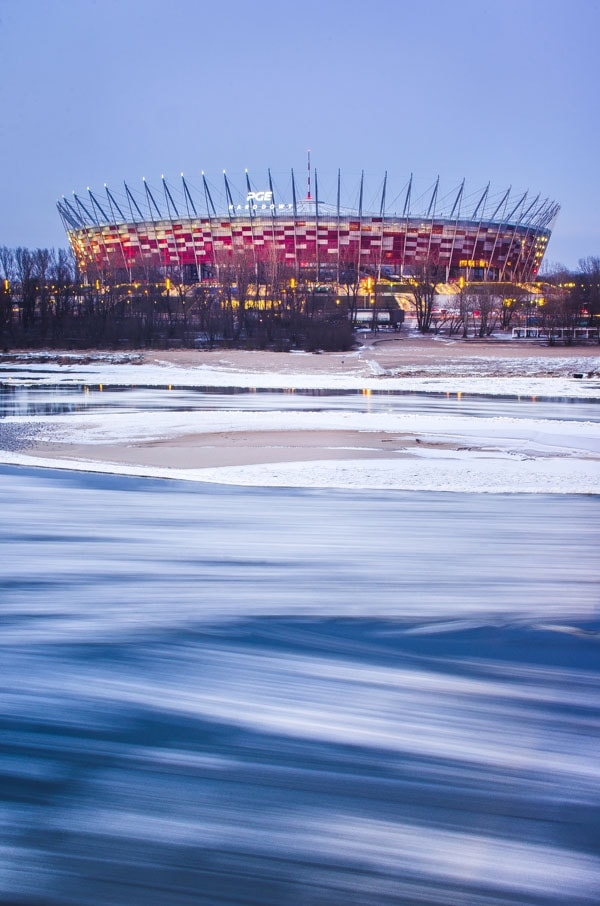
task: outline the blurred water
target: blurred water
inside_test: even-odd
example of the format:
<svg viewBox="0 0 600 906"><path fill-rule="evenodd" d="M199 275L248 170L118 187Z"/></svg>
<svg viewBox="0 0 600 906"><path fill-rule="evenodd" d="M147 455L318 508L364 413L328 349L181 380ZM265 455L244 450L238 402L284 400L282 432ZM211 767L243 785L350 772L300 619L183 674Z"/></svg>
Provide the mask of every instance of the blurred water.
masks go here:
<svg viewBox="0 0 600 906"><path fill-rule="evenodd" d="M596 400L572 399L503 398L451 393L343 390L334 392L321 390L269 390L233 388L211 388L123 387L83 384L56 386L0 381L0 429L3 417L12 416L31 417L105 411L146 412L216 410L271 411L275 410L302 411L392 412L490 417L530 418L567 421L571 420L600 421L600 403Z"/></svg>
<svg viewBox="0 0 600 906"><path fill-rule="evenodd" d="M0 902L18 904L241 904L323 906L347 904L587 904L600 902L598 498L589 497L346 492L222 487L3 467L0 471L1 605Z"/></svg>

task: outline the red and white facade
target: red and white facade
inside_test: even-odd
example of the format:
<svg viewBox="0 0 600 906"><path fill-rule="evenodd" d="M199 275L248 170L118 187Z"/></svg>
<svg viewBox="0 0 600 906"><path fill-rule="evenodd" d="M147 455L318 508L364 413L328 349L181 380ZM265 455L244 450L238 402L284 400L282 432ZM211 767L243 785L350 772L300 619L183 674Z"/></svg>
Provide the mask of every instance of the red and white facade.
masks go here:
<svg viewBox="0 0 600 906"><path fill-rule="evenodd" d="M123 215L125 206L107 189L102 201L90 191L85 201L75 195L73 201L62 200L58 205L74 254L83 273L121 272L129 280L142 269L199 276L208 275L218 280L220 270L245 261L253 265L280 266L313 279L339 279L341 272L406 274L428 262L445 269L446 281L458 278L524 282L536 278L559 206L538 198L528 204L526 194L515 206L506 192L503 205L497 205L492 217L485 209L485 193L475 216L466 217L454 208L453 216L428 214L386 215L382 205L378 214L346 209L308 198L298 203L273 203L273 192L248 192L244 200L235 205L227 184L227 208L219 214L208 194L205 216L199 215L195 204L183 217L172 192L163 180L164 203L156 204L156 195L144 184L147 195L147 215L126 186L129 217Z"/></svg>

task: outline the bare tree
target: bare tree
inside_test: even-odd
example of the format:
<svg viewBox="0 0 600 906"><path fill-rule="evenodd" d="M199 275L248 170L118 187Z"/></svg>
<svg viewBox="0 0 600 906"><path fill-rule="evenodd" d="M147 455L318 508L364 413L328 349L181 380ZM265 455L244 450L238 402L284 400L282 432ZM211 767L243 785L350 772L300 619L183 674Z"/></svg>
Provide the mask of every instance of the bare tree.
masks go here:
<svg viewBox="0 0 600 906"><path fill-rule="evenodd" d="M548 331L550 346L554 343L558 330L560 330L564 341L567 345L571 345L575 336L575 330L580 324L579 302L572 296L569 286L557 283L556 285L548 285L545 292L544 303L539 309L539 316L542 327Z"/></svg>
<svg viewBox="0 0 600 906"><path fill-rule="evenodd" d="M476 300L473 294L469 292L465 286L461 286L458 298L459 327L463 338L467 338L470 319L475 308Z"/></svg>
<svg viewBox="0 0 600 906"><path fill-rule="evenodd" d="M437 284L444 279L445 270L432 260L428 260L414 267L411 290L413 297L413 304L418 330L422 333L429 333L432 323Z"/></svg>
<svg viewBox="0 0 600 906"><path fill-rule="evenodd" d="M576 277L573 295L581 310L586 310L592 322L600 318L600 257L591 256L579 260L579 273Z"/></svg>
<svg viewBox="0 0 600 906"><path fill-rule="evenodd" d="M478 337L483 338L491 335L499 323L499 299L492 284L483 284L478 286L475 294L476 306L474 310L474 316L477 323L476 329Z"/></svg>
<svg viewBox="0 0 600 906"><path fill-rule="evenodd" d="M347 303L347 307L351 325L355 328L357 321L358 298L360 287L360 276L359 263L357 260L357 254L349 245L340 247L339 256L339 285L343 287Z"/></svg>
<svg viewBox="0 0 600 906"><path fill-rule="evenodd" d="M35 314L36 292L36 285L34 259L32 252L28 248L18 247L14 252L16 269L16 275L20 290L21 315L23 328L27 330L33 326Z"/></svg>
<svg viewBox="0 0 600 906"><path fill-rule="evenodd" d="M75 268L72 253L60 248L56 254L53 250L51 261L51 270L50 275L53 285L53 294L54 302L53 309L52 338L54 342L63 339L68 318L73 319L73 309L75 293Z"/></svg>
<svg viewBox="0 0 600 906"><path fill-rule="evenodd" d="M16 273L16 265L13 251L5 246L0 247L0 277L1 281L0 290L0 334L4 345L11 330L12 320L13 292L15 288L14 284Z"/></svg>
<svg viewBox="0 0 600 906"><path fill-rule="evenodd" d="M500 316L501 320L501 327L503 331L509 331L514 318L521 312L529 295L528 290L524 287L517 284L504 284L499 287Z"/></svg>
<svg viewBox="0 0 600 906"><path fill-rule="evenodd" d="M37 248L32 252L34 272L36 283L37 302L40 316L40 325L42 338L46 336L49 328L50 312L49 313L51 295L50 276L52 254L50 250L46 248Z"/></svg>

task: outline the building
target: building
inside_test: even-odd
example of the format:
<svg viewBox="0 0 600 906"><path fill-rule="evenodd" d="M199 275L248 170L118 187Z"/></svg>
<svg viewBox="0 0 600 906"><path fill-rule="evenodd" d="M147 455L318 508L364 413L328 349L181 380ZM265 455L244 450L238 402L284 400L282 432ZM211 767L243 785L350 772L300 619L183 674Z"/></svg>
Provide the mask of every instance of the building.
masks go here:
<svg viewBox="0 0 600 906"><path fill-rule="evenodd" d="M376 210L367 210L365 180L361 174L352 205L343 204L340 172L330 188L332 198L320 198L317 172L311 174L309 157L306 194L300 194L292 171L282 191L274 183L269 169L264 184L254 185L246 171L240 191L224 173L216 188L202 175L199 187L193 187L183 176L176 187L162 177L159 186L152 188L144 179L141 191L132 191L126 183L121 193L105 187L102 193L88 191L58 201L58 209L81 271L90 279L117 279L128 283L154 275L189 284L205 279L217 281L244 267L260 281L277 271L278 279L300 279L317 283L357 283L364 277L399 279L419 275L419 271L434 264L440 281L528 282L536 278L560 205L525 191L514 196L510 189L496 194L488 187L474 195L465 193L465 183L442 196L438 180L417 198L412 175L390 205L387 200L387 173L377 195Z"/></svg>

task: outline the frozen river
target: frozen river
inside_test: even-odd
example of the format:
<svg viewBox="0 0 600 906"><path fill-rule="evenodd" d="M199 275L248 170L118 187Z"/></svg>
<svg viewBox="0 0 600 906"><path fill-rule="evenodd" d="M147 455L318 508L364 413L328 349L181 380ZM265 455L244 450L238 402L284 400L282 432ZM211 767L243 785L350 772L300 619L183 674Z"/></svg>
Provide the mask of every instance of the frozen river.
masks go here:
<svg viewBox="0 0 600 906"><path fill-rule="evenodd" d="M12 372L0 387L0 463L51 466L56 449L69 468L114 471L151 477L166 477L242 485L472 492L600 493L600 398L593 382L541 380L541 396L525 395L509 381L490 385L489 379L478 379L479 392L433 391L427 378L420 382L424 392L402 391L395 380L371 381L372 387L346 377L346 387L331 390L302 387L306 376L256 375L265 383L279 381L279 387L251 387L252 375L165 369L174 383L165 385L164 369L130 368L94 373L95 381L82 382L82 370L64 373L56 370ZM135 386L123 383L123 376L140 380ZM222 384L201 386L201 378ZM164 383L144 386L143 378ZM285 380L296 382L286 390Z"/></svg>
<svg viewBox="0 0 600 906"><path fill-rule="evenodd" d="M0 473L2 641L2 847L0 900L17 904L373 904L578 904L599 902L599 813L598 498L583 496L429 494L238 488L3 467Z"/></svg>
<svg viewBox="0 0 600 906"><path fill-rule="evenodd" d="M113 412L152 413L230 410L253 412L285 411L290 412L410 413L473 417L506 417L510 418L600 422L600 405L598 401L573 398L544 399L528 396L517 398L488 397L484 395L453 393L346 390L286 390L200 387L193 388L175 387L106 386L95 384L60 385L27 383L3 384L0 388L0 418L13 417L56 416L68 414Z"/></svg>
<svg viewBox="0 0 600 906"><path fill-rule="evenodd" d="M498 494L247 487L4 466L0 466L1 601L0 902L20 905L239 904L262 906L401 906L485 906L599 903L600 882L600 698L598 496L582 494ZM162 418L170 412L206 417L227 413L310 413L332 419L339 413L507 418L541 426L556 422L558 433L598 420L595 401L512 400L447 394L287 393L28 384L0 392L0 446L15 449L41 426L89 417Z"/></svg>

